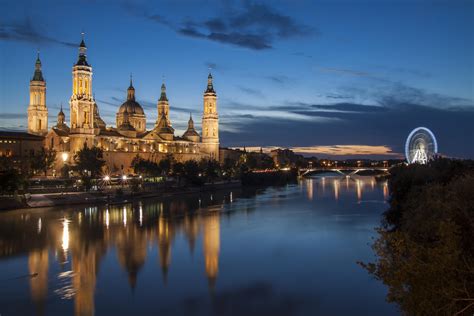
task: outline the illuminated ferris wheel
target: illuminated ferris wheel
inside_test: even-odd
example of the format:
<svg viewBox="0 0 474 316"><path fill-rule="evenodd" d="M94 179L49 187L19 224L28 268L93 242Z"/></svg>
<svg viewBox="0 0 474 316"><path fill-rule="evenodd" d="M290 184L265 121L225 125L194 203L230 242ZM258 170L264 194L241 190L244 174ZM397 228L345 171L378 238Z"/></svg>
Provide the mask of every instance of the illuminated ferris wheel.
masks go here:
<svg viewBox="0 0 474 316"><path fill-rule="evenodd" d="M425 164L436 155L438 151L438 147L436 139L434 135L428 128L424 127L418 127L413 130L409 135L406 141L405 148L405 155L408 163L416 163Z"/></svg>

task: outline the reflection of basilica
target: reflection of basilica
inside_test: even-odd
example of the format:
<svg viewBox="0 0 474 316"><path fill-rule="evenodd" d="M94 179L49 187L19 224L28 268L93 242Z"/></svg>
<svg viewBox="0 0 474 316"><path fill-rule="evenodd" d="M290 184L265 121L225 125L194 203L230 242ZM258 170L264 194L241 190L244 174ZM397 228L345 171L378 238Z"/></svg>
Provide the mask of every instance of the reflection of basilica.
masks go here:
<svg viewBox="0 0 474 316"><path fill-rule="evenodd" d="M28 221L21 215L8 219L15 224L17 229L32 230L33 225L38 238L31 238L31 244L25 242L17 246L14 241L10 243L6 240L0 245L9 249L0 249L0 258L6 254L10 255L28 252L28 262L31 298L39 315L47 313L45 305L49 290L50 295L56 294L62 299L74 299L74 307L75 315L93 315L95 310L94 298L96 289L96 281L101 263L108 249L115 248L118 263L126 272L129 284L132 289L136 287L140 270L146 264L147 252L151 246L158 250L158 263L163 275L163 284L167 284L168 274L172 260L172 245L177 235L181 234L188 243L190 253L193 254L200 234L202 233L203 260L209 288L213 289L217 280L220 248L220 215L218 211L205 209L191 212L198 205L189 205L182 201L170 201L141 206L111 207L106 209L88 208L82 211L69 212L66 218L63 213L46 212L28 216ZM58 263L61 271L57 276L48 273L51 263ZM48 281L52 286L56 288L48 288ZM9 225L6 220L3 225ZM37 228L41 222L41 229Z"/></svg>

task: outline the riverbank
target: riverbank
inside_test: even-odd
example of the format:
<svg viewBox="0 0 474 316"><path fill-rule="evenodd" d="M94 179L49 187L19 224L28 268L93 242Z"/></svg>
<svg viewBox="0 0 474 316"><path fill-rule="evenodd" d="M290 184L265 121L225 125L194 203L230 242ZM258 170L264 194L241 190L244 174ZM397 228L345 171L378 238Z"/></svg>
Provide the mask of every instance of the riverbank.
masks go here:
<svg viewBox="0 0 474 316"><path fill-rule="evenodd" d="M206 184L202 186L188 187L164 187L150 191L132 192L129 188L124 189L122 194L117 195L116 192L109 191L105 192L74 192L58 193L36 194L30 194L26 196L10 197L0 197L0 210L3 211L18 209L48 207L69 205L100 204L118 204L130 202L141 199L154 198L165 198L180 195L185 195L194 194L202 192L208 192L238 188L242 185L239 180L227 182L220 182L212 184Z"/></svg>

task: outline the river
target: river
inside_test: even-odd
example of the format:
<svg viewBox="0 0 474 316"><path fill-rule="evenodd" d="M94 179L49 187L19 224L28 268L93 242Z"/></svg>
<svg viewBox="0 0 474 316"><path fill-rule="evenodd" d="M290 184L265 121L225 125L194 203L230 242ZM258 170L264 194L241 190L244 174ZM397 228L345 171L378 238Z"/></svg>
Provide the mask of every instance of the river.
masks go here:
<svg viewBox="0 0 474 316"><path fill-rule="evenodd" d="M375 260L370 246L383 211L387 208L388 189L386 183L378 183L372 178L358 179L322 177L302 180L298 184L261 189L225 191L164 199L145 200L132 204L109 206L65 207L9 211L0 214L0 315L290 315L398 315L397 307L384 301L387 291L384 285L369 275L355 262Z"/></svg>

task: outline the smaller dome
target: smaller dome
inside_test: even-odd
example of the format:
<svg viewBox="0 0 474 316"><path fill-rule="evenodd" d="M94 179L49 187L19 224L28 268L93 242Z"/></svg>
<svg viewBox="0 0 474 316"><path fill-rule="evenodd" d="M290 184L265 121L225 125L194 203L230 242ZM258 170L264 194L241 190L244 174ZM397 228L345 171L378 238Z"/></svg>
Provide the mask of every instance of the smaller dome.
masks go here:
<svg viewBox="0 0 474 316"><path fill-rule="evenodd" d="M127 112L129 114L138 114L142 115L144 114L144 110L143 109L139 103L135 101L135 90L132 83L132 78L130 78L130 85L127 90L127 101L126 101L120 106L118 114L119 113L123 113Z"/></svg>
<svg viewBox="0 0 474 316"><path fill-rule="evenodd" d="M123 113L126 112L129 114L144 114L144 110L143 109L139 103L133 100L128 100L122 104L119 109L119 113Z"/></svg>

